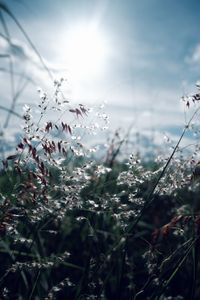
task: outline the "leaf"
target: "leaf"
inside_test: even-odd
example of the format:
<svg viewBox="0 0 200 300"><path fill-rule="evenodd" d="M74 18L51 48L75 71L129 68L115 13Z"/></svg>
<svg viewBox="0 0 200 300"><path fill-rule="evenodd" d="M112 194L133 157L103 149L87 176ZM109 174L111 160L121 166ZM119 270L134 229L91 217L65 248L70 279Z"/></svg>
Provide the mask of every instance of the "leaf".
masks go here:
<svg viewBox="0 0 200 300"><path fill-rule="evenodd" d="M23 150L24 148L24 144L22 142L18 144L17 148L18 148Z"/></svg>
<svg viewBox="0 0 200 300"><path fill-rule="evenodd" d="M68 130L70 134L71 136L72 134L72 130L70 126L68 124Z"/></svg>
<svg viewBox="0 0 200 300"><path fill-rule="evenodd" d="M79 115L82 116L82 114L80 110L78 109L76 109L76 114L77 118Z"/></svg>
<svg viewBox="0 0 200 300"><path fill-rule="evenodd" d="M15 155L11 155L7 157L7 160L12 160L16 158L17 158L18 155L16 153Z"/></svg>

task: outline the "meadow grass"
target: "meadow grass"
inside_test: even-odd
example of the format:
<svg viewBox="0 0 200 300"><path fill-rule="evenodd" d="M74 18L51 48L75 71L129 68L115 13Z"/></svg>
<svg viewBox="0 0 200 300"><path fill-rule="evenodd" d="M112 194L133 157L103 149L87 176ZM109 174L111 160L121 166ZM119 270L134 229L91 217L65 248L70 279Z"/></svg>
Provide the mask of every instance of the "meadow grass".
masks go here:
<svg viewBox="0 0 200 300"><path fill-rule="evenodd" d="M87 142L94 134L98 134L108 126L108 119L101 107L90 108L83 104L72 104L65 96L62 88L65 80L51 80L55 91L50 95L39 89L38 116L32 116L32 108L26 105L19 116L23 121L23 132L14 152L2 159L0 178L0 299L80 299L135 299L163 300L177 299L200 299L199 280L199 238L200 228L199 181L198 142L188 157L182 154L181 144L186 132L192 128L199 115L199 92L184 100L187 108L196 105L195 110L186 124L180 137L167 158L163 155L147 163L137 154L132 154L123 161L118 158L125 149L129 133L123 138L116 132L101 160L94 155L96 149ZM0 16L6 38L12 44L11 37L3 16L4 12L13 19L39 58L42 65L52 79L53 78L31 40L19 22L5 4L0 3ZM12 105L10 109L1 107L9 112L4 128L9 126L12 114L16 114L15 107L18 96L12 91ZM9 70L12 90L14 75L12 60L10 56Z"/></svg>

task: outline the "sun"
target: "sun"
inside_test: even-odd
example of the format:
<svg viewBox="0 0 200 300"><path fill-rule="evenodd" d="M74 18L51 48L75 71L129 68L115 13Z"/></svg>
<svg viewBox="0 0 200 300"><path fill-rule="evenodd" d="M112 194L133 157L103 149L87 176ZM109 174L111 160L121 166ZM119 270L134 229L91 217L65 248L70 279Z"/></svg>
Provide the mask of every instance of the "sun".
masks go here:
<svg viewBox="0 0 200 300"><path fill-rule="evenodd" d="M64 48L66 66L73 78L78 79L87 79L92 77L97 76L102 72L105 66L106 61L106 57L108 53L108 47L105 37L98 27L91 24L84 23L80 23L80 24L72 26L68 31L66 35L66 40Z"/></svg>

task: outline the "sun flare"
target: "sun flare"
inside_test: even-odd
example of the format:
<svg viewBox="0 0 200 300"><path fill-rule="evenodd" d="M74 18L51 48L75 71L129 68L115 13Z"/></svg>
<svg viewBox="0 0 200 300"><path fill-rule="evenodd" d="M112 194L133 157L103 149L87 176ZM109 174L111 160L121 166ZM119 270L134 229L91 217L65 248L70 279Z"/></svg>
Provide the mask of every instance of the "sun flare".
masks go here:
<svg viewBox="0 0 200 300"><path fill-rule="evenodd" d="M66 43L64 48L66 65L72 76L77 79L89 78L97 76L101 73L105 66L106 57L107 53L107 46L105 38L99 29L95 26L90 25L86 24L80 24L71 28L66 36Z"/></svg>

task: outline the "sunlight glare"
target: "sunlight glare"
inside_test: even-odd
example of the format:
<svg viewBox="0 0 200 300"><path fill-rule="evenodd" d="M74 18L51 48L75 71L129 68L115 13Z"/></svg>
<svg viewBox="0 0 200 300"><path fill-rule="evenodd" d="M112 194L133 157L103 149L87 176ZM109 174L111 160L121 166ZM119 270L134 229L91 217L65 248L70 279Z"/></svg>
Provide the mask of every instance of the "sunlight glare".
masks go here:
<svg viewBox="0 0 200 300"><path fill-rule="evenodd" d="M66 63L67 67L73 78L78 79L90 79L91 77L98 76L103 70L105 66L106 57L107 53L107 47L105 38L98 28L94 26L86 24L80 24L77 26L75 26L70 29L66 37L67 39L65 47L65 55Z"/></svg>

